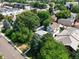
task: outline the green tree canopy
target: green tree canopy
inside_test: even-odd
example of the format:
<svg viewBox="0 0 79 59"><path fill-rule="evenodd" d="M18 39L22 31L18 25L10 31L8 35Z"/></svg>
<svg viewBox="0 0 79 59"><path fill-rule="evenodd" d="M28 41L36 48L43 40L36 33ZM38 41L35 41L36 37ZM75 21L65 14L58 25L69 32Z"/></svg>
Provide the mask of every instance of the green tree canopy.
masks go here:
<svg viewBox="0 0 79 59"><path fill-rule="evenodd" d="M0 22L3 18L4 20L4 17L1 13L0 15Z"/></svg>
<svg viewBox="0 0 79 59"><path fill-rule="evenodd" d="M71 17L71 12L68 10L63 10L59 12L56 14L56 15L58 19L61 18L67 18Z"/></svg>
<svg viewBox="0 0 79 59"><path fill-rule="evenodd" d="M50 13L46 11L40 11L39 13L38 11L38 16L40 19L40 24L45 26L46 28L48 26L51 21Z"/></svg>
<svg viewBox="0 0 79 59"><path fill-rule="evenodd" d="M61 4L56 4L54 8L60 10L67 10L66 6L65 6Z"/></svg>
<svg viewBox="0 0 79 59"><path fill-rule="evenodd" d="M31 6L35 8L44 9L48 6L44 3L34 2L33 2L29 4L31 5Z"/></svg>
<svg viewBox="0 0 79 59"><path fill-rule="evenodd" d="M24 12L20 14L17 15L16 20L12 22L12 25L13 29L7 29L5 32L6 36L7 36L14 42L22 43L26 43L30 41L31 40L33 35L33 31L35 31L35 30L40 24L39 20L40 21L39 17L35 14L31 12L27 11L29 12ZM10 23L10 20L9 21Z"/></svg>
<svg viewBox="0 0 79 59"><path fill-rule="evenodd" d="M39 17L35 14L31 12L27 11L29 12L24 12L21 14L17 15L17 16L14 26L18 26L15 28L18 28L20 30L19 28L24 27L28 27L29 29L34 31L39 25L40 27L40 21Z"/></svg>
<svg viewBox="0 0 79 59"><path fill-rule="evenodd" d="M79 59L79 48L77 51L74 59Z"/></svg>
<svg viewBox="0 0 79 59"><path fill-rule="evenodd" d="M79 5L74 5L76 6L73 6L71 11L74 13L79 13Z"/></svg>
<svg viewBox="0 0 79 59"><path fill-rule="evenodd" d="M55 41L54 38L50 37L48 37L48 36L44 38L44 41L47 40L43 45L41 49L40 48L40 53L38 59L69 59L69 55L67 51L63 45Z"/></svg>

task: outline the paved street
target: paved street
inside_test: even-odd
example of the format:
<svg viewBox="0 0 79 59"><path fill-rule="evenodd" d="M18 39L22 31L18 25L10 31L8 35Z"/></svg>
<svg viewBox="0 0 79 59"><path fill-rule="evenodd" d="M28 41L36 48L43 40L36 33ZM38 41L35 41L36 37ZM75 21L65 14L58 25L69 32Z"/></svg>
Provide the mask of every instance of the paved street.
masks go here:
<svg viewBox="0 0 79 59"><path fill-rule="evenodd" d="M20 53L13 47L6 41L8 40L5 40L3 36L0 35L0 52L3 56L4 54L5 59L24 59L22 55L20 55Z"/></svg>

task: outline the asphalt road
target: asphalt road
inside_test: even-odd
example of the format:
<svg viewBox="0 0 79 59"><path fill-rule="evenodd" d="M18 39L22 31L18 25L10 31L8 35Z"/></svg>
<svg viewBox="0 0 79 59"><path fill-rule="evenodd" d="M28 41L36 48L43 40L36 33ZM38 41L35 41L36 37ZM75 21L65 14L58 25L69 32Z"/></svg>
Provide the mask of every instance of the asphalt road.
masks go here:
<svg viewBox="0 0 79 59"><path fill-rule="evenodd" d="M0 52L4 57L6 59L23 59L25 58L21 55L20 54L17 50L8 43L7 40L6 41L4 37L0 35Z"/></svg>

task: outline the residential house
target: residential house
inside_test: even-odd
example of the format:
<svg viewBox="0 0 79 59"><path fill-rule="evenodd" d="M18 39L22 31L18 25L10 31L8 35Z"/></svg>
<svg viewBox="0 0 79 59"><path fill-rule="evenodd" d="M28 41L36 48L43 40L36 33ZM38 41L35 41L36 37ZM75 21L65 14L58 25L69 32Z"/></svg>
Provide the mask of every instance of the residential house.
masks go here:
<svg viewBox="0 0 79 59"><path fill-rule="evenodd" d="M66 26L72 26L74 23L75 19L69 18L67 19L58 19L57 23L58 21L58 23L63 25Z"/></svg>
<svg viewBox="0 0 79 59"><path fill-rule="evenodd" d="M78 49L79 45L79 29L71 27L68 27L68 28L64 30L60 33L56 35L55 39L59 42L60 42L66 46L68 46L72 48L74 48L72 49L76 51Z"/></svg>
<svg viewBox="0 0 79 59"><path fill-rule="evenodd" d="M63 19L58 19L57 21L58 23L68 27L70 27L74 25L75 19L77 15L76 13L71 13L71 17L66 19L61 18Z"/></svg>
<svg viewBox="0 0 79 59"><path fill-rule="evenodd" d="M54 36L59 33L60 33L60 30L65 28L66 27L62 25L55 22L54 22L47 27L47 31L53 35Z"/></svg>

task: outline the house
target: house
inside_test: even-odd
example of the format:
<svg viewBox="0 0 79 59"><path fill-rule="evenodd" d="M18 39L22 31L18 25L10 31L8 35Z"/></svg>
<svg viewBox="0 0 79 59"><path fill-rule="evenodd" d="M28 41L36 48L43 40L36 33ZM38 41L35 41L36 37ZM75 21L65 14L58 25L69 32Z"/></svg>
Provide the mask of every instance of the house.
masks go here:
<svg viewBox="0 0 79 59"><path fill-rule="evenodd" d="M66 26L72 26L74 23L75 19L69 18L67 19L58 19L57 23L58 21L58 23L63 25Z"/></svg>
<svg viewBox="0 0 79 59"><path fill-rule="evenodd" d="M68 27L68 28L64 30L60 33L56 35L55 39L59 42L60 42L66 46L68 46L72 48L74 48L72 49L76 51L78 49L79 45L79 29L71 27Z"/></svg>
<svg viewBox="0 0 79 59"><path fill-rule="evenodd" d="M76 13L71 13L71 17L66 19L61 18L63 19L59 19L56 21L60 24L65 25L63 26L68 26L69 27L74 25L75 19L77 15Z"/></svg>
<svg viewBox="0 0 79 59"><path fill-rule="evenodd" d="M65 27L66 29L66 26L64 26L55 22L54 22L47 27L47 31L53 35L53 37L57 34L61 32L61 29L62 31Z"/></svg>
<svg viewBox="0 0 79 59"><path fill-rule="evenodd" d="M50 33L52 33L56 32L59 27L60 24L59 24L55 22L54 22L47 27L47 31Z"/></svg>

